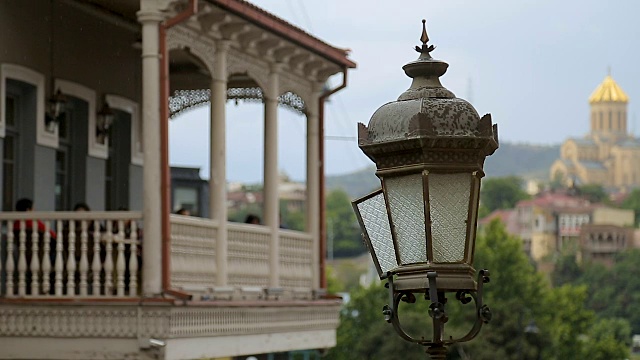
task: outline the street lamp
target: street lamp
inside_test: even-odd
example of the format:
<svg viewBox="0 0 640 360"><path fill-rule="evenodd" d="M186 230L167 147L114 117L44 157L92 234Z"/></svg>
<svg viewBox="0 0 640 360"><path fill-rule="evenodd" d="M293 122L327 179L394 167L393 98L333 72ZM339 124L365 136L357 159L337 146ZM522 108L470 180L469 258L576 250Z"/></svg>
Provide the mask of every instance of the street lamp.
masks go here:
<svg viewBox="0 0 640 360"><path fill-rule="evenodd" d="M382 186L380 190L352 202L362 230L364 238L380 278L388 281L391 302L383 310L386 319L404 339L426 346L432 359L445 359L447 345L470 340L476 336L482 325L490 320L491 314L489 308L482 304L482 285L490 280L488 271L480 270L476 281L473 263L480 184L485 158L498 148L497 125L493 125L489 114L480 117L471 104L459 98L441 85L439 78L447 71L448 63L429 56L435 47L427 44L429 40L423 19L422 46L415 49L421 54L418 59L405 65L402 70L413 79L411 87L400 96L397 101L385 104L374 113L368 125L358 124L359 147L375 163ZM422 294L431 301L429 313L433 321L433 338L429 340L413 338L404 332L398 318L398 305L400 301L415 302L415 294ZM476 305L477 321L468 334L459 339L444 339L444 326L448 319L445 309L447 293L455 293L458 300L465 304L473 299Z"/></svg>

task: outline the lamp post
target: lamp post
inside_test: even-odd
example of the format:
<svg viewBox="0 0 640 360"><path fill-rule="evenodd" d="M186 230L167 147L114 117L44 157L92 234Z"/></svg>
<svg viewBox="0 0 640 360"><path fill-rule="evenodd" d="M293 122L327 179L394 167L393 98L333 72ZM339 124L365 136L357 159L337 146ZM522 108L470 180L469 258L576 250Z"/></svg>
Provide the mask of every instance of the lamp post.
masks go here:
<svg viewBox="0 0 640 360"><path fill-rule="evenodd" d="M489 114L480 117L471 104L459 98L441 85L439 78L446 72L448 64L429 55L436 47L427 44L429 40L423 19L422 46L415 49L421 54L418 59L405 65L402 70L413 79L411 87L400 96L397 101L385 104L374 113L368 125L358 124L359 147L375 163L382 186L380 190L354 201L353 205L367 245L381 280L387 280L391 302L382 309L387 322L391 323L402 338L425 346L432 359L445 359L447 345L470 340L476 336L482 325L491 319L491 311L482 302L483 284L489 281L489 272L480 270L476 281L473 263L480 184L485 158L498 148L497 126L493 125ZM400 301L415 302L415 294L423 294L430 302L429 314L433 322L433 336L431 340L413 338L403 330L398 317L398 305ZM448 319L445 304L450 293L455 293L455 298L465 304L474 300L476 308L476 322L468 333L460 339L444 339L444 326Z"/></svg>

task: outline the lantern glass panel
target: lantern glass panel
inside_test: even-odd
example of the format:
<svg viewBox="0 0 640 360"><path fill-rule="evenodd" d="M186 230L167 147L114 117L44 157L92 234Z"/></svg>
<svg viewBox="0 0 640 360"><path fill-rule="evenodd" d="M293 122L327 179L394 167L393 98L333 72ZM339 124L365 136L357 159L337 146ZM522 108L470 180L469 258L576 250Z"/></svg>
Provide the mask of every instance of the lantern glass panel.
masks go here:
<svg viewBox="0 0 640 360"><path fill-rule="evenodd" d="M385 178L384 182L387 194L393 227L395 232L399 256L401 264L409 264L414 263L427 262L425 219L423 192L423 178L421 173L409 175Z"/></svg>
<svg viewBox="0 0 640 360"><path fill-rule="evenodd" d="M467 222L469 210L472 175L468 173L462 173L446 174L430 173L428 178L432 241L433 261L437 263L451 263L462 262L464 259L467 234Z"/></svg>
<svg viewBox="0 0 640 360"><path fill-rule="evenodd" d="M356 204L361 219L364 233L375 256L374 262L376 258L382 275L396 267L397 267L397 262L391 234L388 215L382 191L378 191L377 194L361 202Z"/></svg>

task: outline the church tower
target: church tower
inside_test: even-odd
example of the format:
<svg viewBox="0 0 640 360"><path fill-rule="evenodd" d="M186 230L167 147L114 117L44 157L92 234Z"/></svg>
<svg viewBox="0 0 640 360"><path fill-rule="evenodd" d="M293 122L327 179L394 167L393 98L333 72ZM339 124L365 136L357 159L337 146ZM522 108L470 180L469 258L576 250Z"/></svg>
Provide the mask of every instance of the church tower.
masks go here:
<svg viewBox="0 0 640 360"><path fill-rule="evenodd" d="M591 131L587 136L580 138L569 138L562 145L560 151L560 158L553 163L550 170L551 179L578 184L598 184L610 191L626 191L632 188L640 187L640 140L628 132L628 122L627 107L629 99L625 93L609 74L590 96L589 101L591 109L590 119Z"/></svg>
<svg viewBox="0 0 640 360"><path fill-rule="evenodd" d="M591 135L601 138L608 138L619 139L628 137L627 105L628 103L628 97L625 93L609 74L605 78L603 82L598 86L589 98L589 102L591 106Z"/></svg>

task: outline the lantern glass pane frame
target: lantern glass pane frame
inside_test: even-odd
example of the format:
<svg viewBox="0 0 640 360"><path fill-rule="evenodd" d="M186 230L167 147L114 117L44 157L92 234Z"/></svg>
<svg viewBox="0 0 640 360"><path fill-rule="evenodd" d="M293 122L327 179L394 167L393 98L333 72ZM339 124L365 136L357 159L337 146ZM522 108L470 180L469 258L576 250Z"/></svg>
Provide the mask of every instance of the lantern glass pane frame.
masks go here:
<svg viewBox="0 0 640 360"><path fill-rule="evenodd" d="M407 172L388 174L382 177L382 183L391 229L391 233L395 247L399 266L429 263L430 256L429 231L427 224L430 222L427 203L426 184L427 171Z"/></svg>
<svg viewBox="0 0 640 360"><path fill-rule="evenodd" d="M387 273L392 271L398 267L397 255L391 232L387 204L382 189L377 190L352 202L353 208L360 226L365 244L371 255L378 274L381 279L385 278Z"/></svg>

